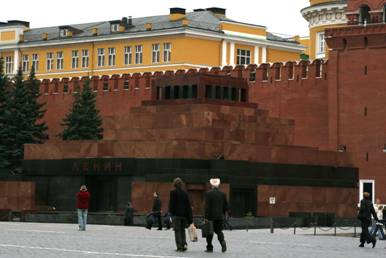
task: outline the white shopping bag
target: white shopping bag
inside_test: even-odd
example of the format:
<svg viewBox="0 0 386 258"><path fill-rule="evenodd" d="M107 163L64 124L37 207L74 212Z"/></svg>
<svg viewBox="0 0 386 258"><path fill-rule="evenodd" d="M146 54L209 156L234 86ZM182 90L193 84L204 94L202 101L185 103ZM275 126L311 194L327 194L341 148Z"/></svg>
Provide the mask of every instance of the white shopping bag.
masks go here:
<svg viewBox="0 0 386 258"><path fill-rule="evenodd" d="M197 234L197 230L194 224L192 223L188 228L188 236L189 234L190 241L195 242L199 241L198 240Z"/></svg>

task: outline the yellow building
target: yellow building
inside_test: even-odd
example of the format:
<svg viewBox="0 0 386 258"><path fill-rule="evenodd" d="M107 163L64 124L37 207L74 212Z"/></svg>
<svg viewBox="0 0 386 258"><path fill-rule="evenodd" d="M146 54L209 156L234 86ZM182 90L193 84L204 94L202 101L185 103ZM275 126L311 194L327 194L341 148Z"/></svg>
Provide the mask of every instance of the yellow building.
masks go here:
<svg viewBox="0 0 386 258"><path fill-rule="evenodd" d="M26 74L34 65L38 78L56 78L80 76L107 75L140 72L148 72L231 65L246 65L254 63L274 62L300 59L298 55L304 51L304 47L294 40L281 37L268 32L266 27L234 21L226 17L226 9L216 8L198 9L188 13L183 8L171 8L168 15L140 18L124 18L120 20L54 27L38 28L29 28L29 23L20 21L9 21L5 23L0 23L0 54L4 59L7 74L14 74L19 65Z"/></svg>
<svg viewBox="0 0 386 258"><path fill-rule="evenodd" d="M308 44L305 40L299 42L307 46L308 46L308 53L310 59L321 58L327 58L328 51L327 46L325 42L324 31L327 28L342 26L347 24L347 20L345 12L347 5L346 0L310 0L310 6L305 8L301 10L303 17L308 21L309 25L309 40Z"/></svg>

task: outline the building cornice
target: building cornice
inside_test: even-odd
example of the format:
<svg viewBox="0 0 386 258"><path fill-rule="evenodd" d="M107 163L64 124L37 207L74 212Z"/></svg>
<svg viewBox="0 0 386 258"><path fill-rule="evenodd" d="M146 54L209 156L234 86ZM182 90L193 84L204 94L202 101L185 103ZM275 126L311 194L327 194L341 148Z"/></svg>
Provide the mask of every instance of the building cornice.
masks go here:
<svg viewBox="0 0 386 258"><path fill-rule="evenodd" d="M188 27L189 28L183 27L180 28L160 31L144 32L132 34L127 33L116 35L108 35L94 36L82 38L72 38L33 42L23 42L15 44L4 45L0 46L0 50L7 50L22 49L40 47L45 47L76 44L89 43L96 43L108 41L123 40L143 38L176 35L183 35L201 37L212 40L229 40L237 42L255 45L270 46L268 47L280 49L296 51L300 52L304 50L304 47L291 43L281 42L277 42L262 38L256 38L256 35L243 33L243 34L238 36L232 35L228 35L224 33L197 29Z"/></svg>

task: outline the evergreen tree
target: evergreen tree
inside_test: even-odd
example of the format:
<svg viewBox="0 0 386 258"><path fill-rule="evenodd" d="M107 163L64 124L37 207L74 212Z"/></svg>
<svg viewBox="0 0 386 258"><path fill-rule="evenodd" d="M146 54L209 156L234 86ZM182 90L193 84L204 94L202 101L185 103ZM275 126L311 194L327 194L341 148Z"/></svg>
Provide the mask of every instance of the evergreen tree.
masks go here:
<svg viewBox="0 0 386 258"><path fill-rule="evenodd" d="M2 58L0 58L0 173L5 171L9 168L10 164L9 160L10 152L8 146L8 135L9 131L7 119L8 118L7 113L7 100L9 97L9 79L5 76L4 71L4 63Z"/></svg>
<svg viewBox="0 0 386 258"><path fill-rule="evenodd" d="M63 122L61 125L65 127L63 131L59 136L62 140L98 140L103 138L102 120L99 114L99 111L96 107L96 95L92 91L89 85L89 81L85 81L82 92L74 94L74 100L73 105L70 111L63 120Z"/></svg>
<svg viewBox="0 0 386 258"><path fill-rule="evenodd" d="M42 119L45 112L43 109L44 104L40 104L38 101L39 93L39 83L35 77L34 70L32 69L29 79L27 81L23 81L23 74L20 68L13 80L13 86L6 101L6 108L5 113L6 129L3 136L5 140L8 153L7 159L9 164L8 169L13 173L21 173L22 163L24 155L24 144L33 143L42 143L48 138L46 133L47 127Z"/></svg>
<svg viewBox="0 0 386 258"><path fill-rule="evenodd" d="M46 132L48 128L43 119L45 114L46 110L44 109L45 103L41 103L37 100L40 96L39 88L40 86L40 81L36 79L35 74L35 70L33 65L28 79L24 84L28 91L29 97L29 102L28 104L30 121L29 119L29 126L31 129L31 143L42 143L49 138Z"/></svg>

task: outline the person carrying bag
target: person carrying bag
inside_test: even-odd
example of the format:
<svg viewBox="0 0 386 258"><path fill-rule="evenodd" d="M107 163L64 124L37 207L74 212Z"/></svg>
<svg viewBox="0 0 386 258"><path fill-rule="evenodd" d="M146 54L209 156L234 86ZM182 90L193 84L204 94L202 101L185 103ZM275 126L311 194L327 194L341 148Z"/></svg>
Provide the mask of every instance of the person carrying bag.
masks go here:
<svg viewBox="0 0 386 258"><path fill-rule="evenodd" d="M185 252L187 249L186 235L185 228L193 223L192 214L192 210L188 195L184 189L183 191L183 181L179 178L175 178L173 182L175 189L170 192L169 211L172 217L172 221L175 234L175 240L177 248L176 252Z"/></svg>

